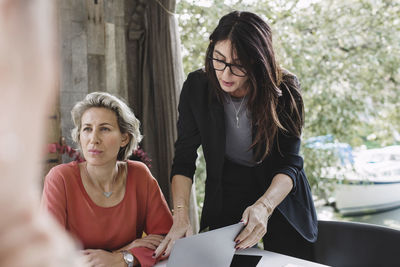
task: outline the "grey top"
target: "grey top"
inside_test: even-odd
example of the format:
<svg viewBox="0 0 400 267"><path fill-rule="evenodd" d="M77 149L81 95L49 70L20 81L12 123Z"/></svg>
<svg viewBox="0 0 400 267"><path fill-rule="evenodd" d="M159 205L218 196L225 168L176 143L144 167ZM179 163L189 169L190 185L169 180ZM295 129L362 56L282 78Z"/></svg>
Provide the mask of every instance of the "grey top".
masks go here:
<svg viewBox="0 0 400 267"><path fill-rule="evenodd" d="M247 97L241 98L235 98L226 93L225 94L224 108L225 116L225 124L226 138L225 155L229 160L242 165L251 167L257 165L253 159L253 150L249 149L252 142L252 128L251 117L247 107Z"/></svg>

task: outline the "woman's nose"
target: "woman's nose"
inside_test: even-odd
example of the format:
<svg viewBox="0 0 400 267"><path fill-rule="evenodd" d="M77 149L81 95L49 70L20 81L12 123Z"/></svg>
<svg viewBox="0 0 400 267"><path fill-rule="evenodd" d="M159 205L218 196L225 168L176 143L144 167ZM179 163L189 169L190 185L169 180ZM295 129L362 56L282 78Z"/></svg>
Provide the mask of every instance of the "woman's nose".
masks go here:
<svg viewBox="0 0 400 267"><path fill-rule="evenodd" d="M98 144L100 141L100 139L98 135L97 131L93 131L90 137L90 142L93 144Z"/></svg>
<svg viewBox="0 0 400 267"><path fill-rule="evenodd" d="M222 76L225 77L229 78L232 74L229 66L225 66L227 67L223 70Z"/></svg>

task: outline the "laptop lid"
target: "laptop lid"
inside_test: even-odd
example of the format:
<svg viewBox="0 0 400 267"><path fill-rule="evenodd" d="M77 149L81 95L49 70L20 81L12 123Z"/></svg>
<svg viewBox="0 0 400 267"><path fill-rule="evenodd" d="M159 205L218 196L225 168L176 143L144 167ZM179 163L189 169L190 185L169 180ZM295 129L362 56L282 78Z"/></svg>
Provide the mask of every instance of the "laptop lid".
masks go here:
<svg viewBox="0 0 400 267"><path fill-rule="evenodd" d="M235 252L235 244L234 240L244 226L243 223L237 223L232 225L207 232L184 238L177 240L175 243L167 263L167 267L229 267Z"/></svg>

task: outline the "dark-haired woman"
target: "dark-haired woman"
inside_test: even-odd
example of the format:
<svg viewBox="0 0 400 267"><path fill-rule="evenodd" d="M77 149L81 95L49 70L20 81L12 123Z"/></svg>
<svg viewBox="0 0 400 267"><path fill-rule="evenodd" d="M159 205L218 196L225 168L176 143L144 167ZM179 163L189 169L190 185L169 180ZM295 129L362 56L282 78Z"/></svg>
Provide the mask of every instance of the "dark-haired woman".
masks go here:
<svg viewBox="0 0 400 267"><path fill-rule="evenodd" d="M189 74L181 92L179 105L178 138L175 145L175 156L172 168L172 189L174 206L173 225L169 233L153 255L158 256L162 253L168 255L176 239L192 234L187 210L194 172L198 146L202 146L206 162L207 176L205 187L205 197L200 228L214 229L236 223L242 220L246 226L235 240L237 250L254 246L263 238L265 249L306 259L312 259L312 244L317 238L317 220L309 185L303 169L303 158L299 155L300 139L303 122L303 103L297 78L279 66L275 58L272 42L271 30L267 23L253 13L236 11L223 16L210 37L210 42L206 53L205 70L198 70Z"/></svg>

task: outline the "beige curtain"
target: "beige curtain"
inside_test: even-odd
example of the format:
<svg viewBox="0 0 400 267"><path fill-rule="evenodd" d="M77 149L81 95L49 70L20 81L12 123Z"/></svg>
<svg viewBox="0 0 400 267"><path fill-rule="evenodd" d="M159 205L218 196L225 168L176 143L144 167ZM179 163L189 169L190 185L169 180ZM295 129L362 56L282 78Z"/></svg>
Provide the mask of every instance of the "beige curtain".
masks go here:
<svg viewBox="0 0 400 267"><path fill-rule="evenodd" d="M174 143L176 139L177 106L179 94L184 78L182 62L180 52L180 42L176 18L174 14L176 0L135 0L127 10L130 14L128 24L127 52L128 58L128 94L129 102L141 121L144 137L142 145L152 160L152 173L156 177L165 196L172 208L169 178L174 151ZM195 230L197 230L198 220L196 211L194 190L192 190L191 211L191 217Z"/></svg>

